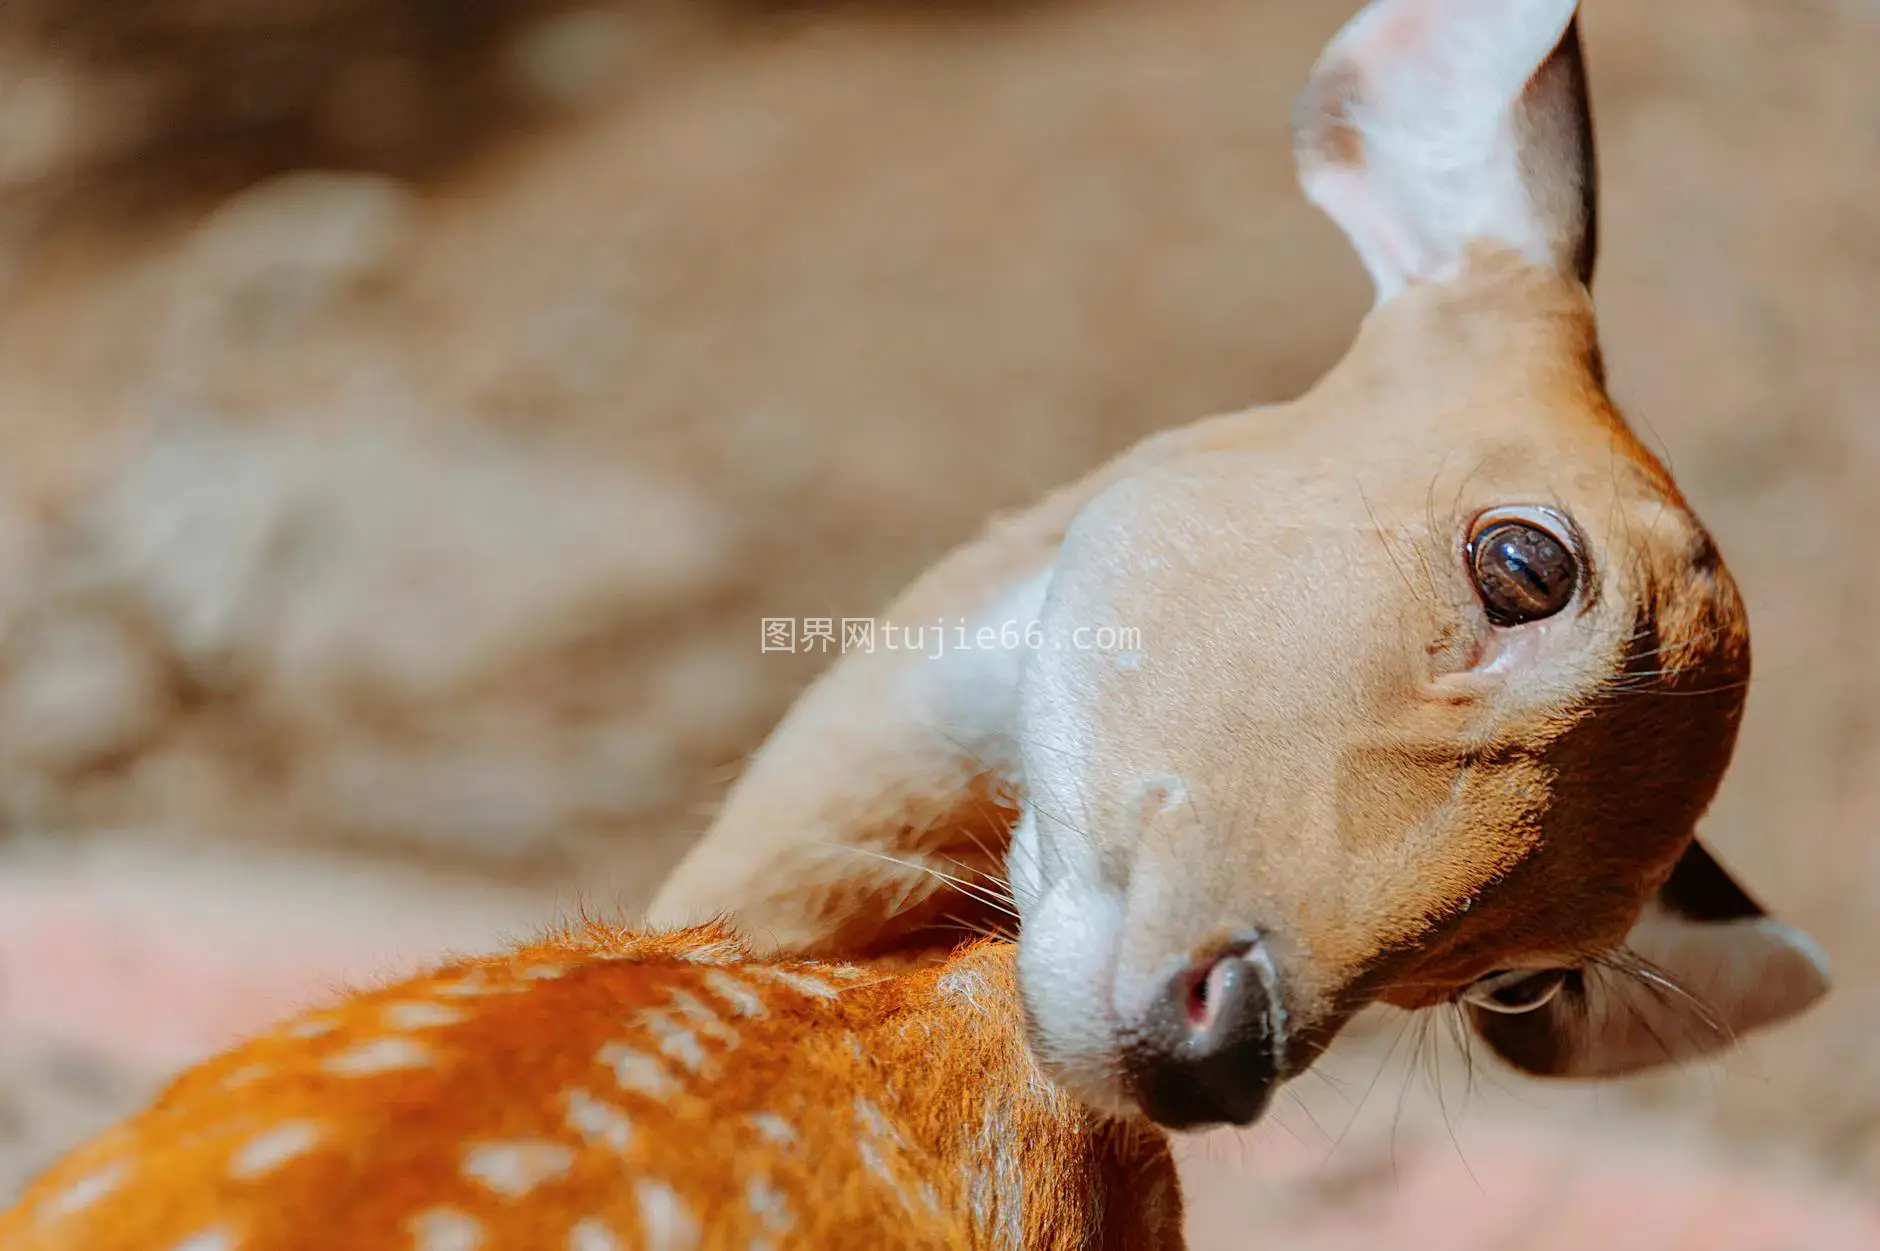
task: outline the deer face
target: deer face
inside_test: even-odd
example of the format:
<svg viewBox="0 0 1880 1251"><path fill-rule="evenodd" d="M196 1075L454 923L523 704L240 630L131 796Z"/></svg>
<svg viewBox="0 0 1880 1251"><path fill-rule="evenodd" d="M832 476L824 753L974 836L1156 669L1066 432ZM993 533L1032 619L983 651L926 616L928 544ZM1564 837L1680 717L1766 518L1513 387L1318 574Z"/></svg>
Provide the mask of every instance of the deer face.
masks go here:
<svg viewBox="0 0 1880 1251"><path fill-rule="evenodd" d="M1177 1127L1257 1118L1277 1082L1307 1066L1354 1010L1378 998L1412 1009L1461 998L1499 1051L1535 1072L1603 1075L1700 1052L1812 1002L1826 987L1822 959L1803 935L1769 921L1691 839L1733 750L1749 669L1748 624L1736 589L1702 524L1606 399L1588 288L1593 258L1591 132L1571 0L1379 0L1335 41L1300 103L1300 155L1308 191L1348 232L1376 278L1380 300L1349 357L1300 403L1222 423L1095 498L1072 524L1049 582L1040 647L1021 678L1019 733L1028 796L1010 864L1022 921L1021 975L1034 1046L1049 1069L1091 1102ZM1075 646L1096 625L1136 631L1143 646L1121 657ZM1695 1015L1661 991L1668 983L1709 1006Z"/></svg>

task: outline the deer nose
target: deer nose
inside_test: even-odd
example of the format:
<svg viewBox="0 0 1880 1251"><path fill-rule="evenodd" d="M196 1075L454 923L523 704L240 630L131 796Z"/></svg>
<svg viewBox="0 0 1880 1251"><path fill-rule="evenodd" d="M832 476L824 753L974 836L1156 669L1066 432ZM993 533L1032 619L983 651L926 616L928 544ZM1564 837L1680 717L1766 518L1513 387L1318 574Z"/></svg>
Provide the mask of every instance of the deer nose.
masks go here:
<svg viewBox="0 0 1880 1251"><path fill-rule="evenodd" d="M1136 1101L1148 1118L1166 1129L1184 1130L1216 1125L1250 1125L1264 1112L1279 1077L1283 1019L1275 970L1257 937L1248 937L1214 949L1184 965L1162 986L1125 1049L1125 1070Z"/></svg>

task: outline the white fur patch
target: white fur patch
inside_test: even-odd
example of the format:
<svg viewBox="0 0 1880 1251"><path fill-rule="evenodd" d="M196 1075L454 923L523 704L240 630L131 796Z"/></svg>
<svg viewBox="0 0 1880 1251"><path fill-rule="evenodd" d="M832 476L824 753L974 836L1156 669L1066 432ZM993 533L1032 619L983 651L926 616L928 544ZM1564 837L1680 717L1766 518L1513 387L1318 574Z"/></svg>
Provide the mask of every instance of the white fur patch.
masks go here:
<svg viewBox="0 0 1880 1251"><path fill-rule="evenodd" d="M622 1244L612 1231L596 1219L584 1219L571 1227L568 1244L568 1251L622 1251Z"/></svg>
<svg viewBox="0 0 1880 1251"><path fill-rule="evenodd" d="M892 1191L907 1211L914 1212L914 1204L896 1172L894 1162L898 1162L907 1149L907 1144L899 1130L871 1099L859 1095L854 1102L855 1119L858 1132L857 1151L864 1166Z"/></svg>
<svg viewBox="0 0 1880 1251"><path fill-rule="evenodd" d="M640 1094L656 1100L663 1100L678 1092L678 1083L656 1058L621 1044L607 1044L598 1053L597 1062L612 1068L617 1083L624 1090Z"/></svg>
<svg viewBox="0 0 1880 1251"><path fill-rule="evenodd" d="M512 1200L523 1197L540 1185L564 1177L577 1159L575 1152L565 1145L545 1140L518 1140L475 1144L466 1147L461 1168L466 1177L480 1183L501 1197Z"/></svg>
<svg viewBox="0 0 1880 1251"><path fill-rule="evenodd" d="M327 1071L346 1076L369 1076L391 1071L424 1067L432 1063L432 1054L425 1046L407 1038L393 1037L374 1040L329 1057L322 1064Z"/></svg>
<svg viewBox="0 0 1880 1251"><path fill-rule="evenodd" d="M383 1011L384 1018L391 1028L403 1030L414 1030L443 1027L460 1023L466 1019L464 1012L446 1005L423 1002L407 1002L388 1005Z"/></svg>
<svg viewBox="0 0 1880 1251"><path fill-rule="evenodd" d="M1128 1104L1117 1080L1114 1050L1120 1012L1131 1010L1117 999L1136 990L1118 983L1118 961L1125 922L1123 901L1109 890L1068 876L1051 884L1041 898L1024 908L1018 956L1019 975L1035 1029L1035 1050L1040 1063L1079 1098L1102 1110L1123 1114Z"/></svg>
<svg viewBox="0 0 1880 1251"><path fill-rule="evenodd" d="M701 1042L693 1031L678 1023L662 1012L648 1012L642 1018L642 1023L654 1039L661 1053L691 1073L698 1074L705 1068L708 1056Z"/></svg>
<svg viewBox="0 0 1880 1251"><path fill-rule="evenodd" d="M61 1219L85 1210L121 1186L129 1173L126 1165L120 1161L108 1165L75 1181L48 1201L41 1210L42 1219Z"/></svg>
<svg viewBox="0 0 1880 1251"><path fill-rule="evenodd" d="M225 1090L240 1089L266 1076L270 1071L266 1065L257 1063L242 1066L223 1078L220 1087Z"/></svg>
<svg viewBox="0 0 1880 1251"><path fill-rule="evenodd" d="M982 1010L983 1001L989 995L989 988L982 973L974 969L953 969L942 975L937 982L937 987L943 995L963 1002L974 1010Z"/></svg>
<svg viewBox="0 0 1880 1251"><path fill-rule="evenodd" d="M786 1197L766 1178L754 1176L747 1182L746 1191L747 1205L752 1215L769 1230L775 1233L784 1233L792 1227L793 1220Z"/></svg>
<svg viewBox="0 0 1880 1251"><path fill-rule="evenodd" d="M699 1222L690 1209L670 1186L653 1179L643 1179L636 1183L635 1196L649 1251L694 1251L699 1246L700 1232Z"/></svg>
<svg viewBox="0 0 1880 1251"><path fill-rule="evenodd" d="M745 982L734 976L719 969L711 969L704 976L705 985L714 994L727 1003L738 1016L749 1018L760 1018L766 1015L766 1008L760 995Z"/></svg>
<svg viewBox="0 0 1880 1251"><path fill-rule="evenodd" d="M774 966L754 966L752 971L792 990L815 999L832 1000L839 996L839 989L813 976Z"/></svg>
<svg viewBox="0 0 1880 1251"><path fill-rule="evenodd" d="M455 981L435 987L431 993L439 996L462 998L519 993L528 989L525 985L510 981L493 981L486 969L478 968Z"/></svg>
<svg viewBox="0 0 1880 1251"><path fill-rule="evenodd" d="M238 1244L233 1234L224 1229L209 1229L191 1236L174 1245L171 1251L234 1251Z"/></svg>
<svg viewBox="0 0 1880 1251"><path fill-rule="evenodd" d="M633 1123L624 1111L582 1089L575 1088L564 1092L564 1099L566 1123L589 1143L601 1143L618 1153L626 1153L633 1140Z"/></svg>
<svg viewBox="0 0 1880 1251"><path fill-rule="evenodd" d="M797 1131L785 1120L776 1114L766 1112L753 1114L748 1118L749 1122L759 1135L769 1142L779 1146L791 1146L797 1141Z"/></svg>
<svg viewBox="0 0 1880 1251"><path fill-rule="evenodd" d="M481 1223L471 1216L451 1208L440 1207L428 1209L417 1214L406 1223L406 1228L413 1238L415 1251L480 1251L485 1241L485 1230Z"/></svg>
<svg viewBox="0 0 1880 1251"><path fill-rule="evenodd" d="M674 988L670 993L673 1010L688 1023L690 1027L703 1036L715 1039L729 1047L736 1045L739 1037L737 1031L722 1020L712 1008L699 998L683 988Z"/></svg>
<svg viewBox="0 0 1880 1251"><path fill-rule="evenodd" d="M312 1122L289 1122L253 1138L234 1155L229 1166L230 1177L242 1181L251 1180L271 1172L293 1159L311 1150L321 1137L320 1128Z"/></svg>

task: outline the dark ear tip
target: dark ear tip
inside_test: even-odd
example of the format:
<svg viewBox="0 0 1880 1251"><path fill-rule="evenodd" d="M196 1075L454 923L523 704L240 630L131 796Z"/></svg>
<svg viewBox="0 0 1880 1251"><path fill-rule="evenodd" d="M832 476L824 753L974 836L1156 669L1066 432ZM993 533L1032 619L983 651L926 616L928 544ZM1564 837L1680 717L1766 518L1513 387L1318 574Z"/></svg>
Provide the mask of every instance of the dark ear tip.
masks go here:
<svg viewBox="0 0 1880 1251"><path fill-rule="evenodd" d="M1671 875L1659 889L1658 902L1667 911L1692 922L1719 923L1764 918L1766 912L1735 880L1699 841L1693 840L1682 854Z"/></svg>

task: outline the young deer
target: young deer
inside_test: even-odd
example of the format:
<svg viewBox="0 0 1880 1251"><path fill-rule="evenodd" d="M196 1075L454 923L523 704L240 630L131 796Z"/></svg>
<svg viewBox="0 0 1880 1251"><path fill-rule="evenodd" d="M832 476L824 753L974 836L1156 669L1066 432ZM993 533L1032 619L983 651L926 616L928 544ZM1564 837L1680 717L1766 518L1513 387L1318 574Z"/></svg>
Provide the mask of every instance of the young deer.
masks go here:
<svg viewBox="0 0 1880 1251"><path fill-rule="evenodd" d="M650 935L592 926L499 956L467 961L309 1013L182 1076L148 1111L54 1165L0 1221L0 1246L10 1251L774 1251L790 1248L1172 1248L1181 1248L1181 1204L1166 1139L1155 1130L1096 1118L1040 1078L1023 1042L1011 945L983 941L916 973L760 960L722 927Z"/></svg>
<svg viewBox="0 0 1880 1251"><path fill-rule="evenodd" d="M1533 1074L1599 1077L1702 1054L1812 1004L1828 987L1825 959L1803 933L1769 919L1692 837L1732 754L1751 666L1746 611L1710 535L1607 397L1590 291L1595 255L1595 165L1575 0L1376 0L1335 37L1296 107L1296 149L1305 191L1345 231L1374 279L1378 299L1347 356L1304 398L1163 433L958 549L907 590L888 618L1035 636L1025 649L845 654L802 699L749 767L715 826L654 902L662 924L724 912L800 953L861 953L921 940L961 905L932 872L1009 874L1021 918L1019 970L1033 1045L1048 1071L1094 1107L1141 1110L1166 1127L1253 1121L1276 1083L1305 1069L1353 1012L1378 999L1411 1009L1460 1000L1495 1051ZM1095 650L1105 627L1141 634L1128 653Z"/></svg>

